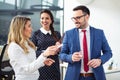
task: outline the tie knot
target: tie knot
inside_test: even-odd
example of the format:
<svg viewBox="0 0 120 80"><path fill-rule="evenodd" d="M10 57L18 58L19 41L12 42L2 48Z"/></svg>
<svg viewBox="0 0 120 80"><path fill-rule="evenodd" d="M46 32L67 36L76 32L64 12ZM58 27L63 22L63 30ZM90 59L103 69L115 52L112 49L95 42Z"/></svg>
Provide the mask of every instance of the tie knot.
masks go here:
<svg viewBox="0 0 120 80"><path fill-rule="evenodd" d="M81 31L85 33L86 31L87 30L83 30Z"/></svg>

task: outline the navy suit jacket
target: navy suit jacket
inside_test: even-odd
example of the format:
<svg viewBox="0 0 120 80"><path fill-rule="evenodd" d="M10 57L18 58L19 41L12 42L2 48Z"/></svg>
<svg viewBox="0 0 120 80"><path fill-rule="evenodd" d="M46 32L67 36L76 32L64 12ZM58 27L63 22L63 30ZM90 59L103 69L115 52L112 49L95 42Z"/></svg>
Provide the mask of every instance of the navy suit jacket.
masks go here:
<svg viewBox="0 0 120 80"><path fill-rule="evenodd" d="M63 41L63 47L61 49L60 55L59 55L61 60L69 63L68 64L68 65L65 77L65 80L79 80L80 71L81 67L80 69L81 65L81 61L77 62L72 62L72 54L75 52L80 51L80 47L79 32L77 28L73 28L75 29L72 29L68 31L66 31ZM100 58L102 62L102 63L99 67L95 68L92 68L93 72L95 76L96 80L106 80L105 73L103 68L103 64L109 60L112 56L112 52L107 41L105 36L103 30L97 29L93 27L90 27L90 55L91 59L93 59ZM102 52L103 54L100 53Z"/></svg>

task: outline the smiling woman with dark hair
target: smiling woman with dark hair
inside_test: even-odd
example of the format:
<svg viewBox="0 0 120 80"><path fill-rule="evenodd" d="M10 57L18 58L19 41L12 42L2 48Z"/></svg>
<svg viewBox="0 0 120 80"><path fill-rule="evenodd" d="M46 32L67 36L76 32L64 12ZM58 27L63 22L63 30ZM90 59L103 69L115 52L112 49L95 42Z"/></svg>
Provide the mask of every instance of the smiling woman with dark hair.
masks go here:
<svg viewBox="0 0 120 80"><path fill-rule="evenodd" d="M61 37L59 32L58 31L54 31L53 22L54 24L54 19L52 14L50 10L46 9L45 9L41 11L40 14L40 23L42 27L38 30L34 32L33 37L32 35L32 40L33 42L37 48L37 49L36 53L37 57L48 47L52 45L53 45L57 44L55 43L59 41ZM60 80L60 75L59 60L58 55L53 55L55 56L49 56L49 58L53 58L51 59L55 60L55 64L54 62L51 66L45 66L39 69L40 75L39 80Z"/></svg>

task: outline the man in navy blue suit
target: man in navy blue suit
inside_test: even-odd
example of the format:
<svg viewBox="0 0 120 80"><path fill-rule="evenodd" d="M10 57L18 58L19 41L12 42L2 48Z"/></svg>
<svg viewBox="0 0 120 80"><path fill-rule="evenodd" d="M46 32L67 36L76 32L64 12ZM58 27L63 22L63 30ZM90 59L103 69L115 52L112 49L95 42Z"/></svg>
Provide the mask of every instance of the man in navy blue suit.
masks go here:
<svg viewBox="0 0 120 80"><path fill-rule="evenodd" d="M108 43L104 34L103 30L99 29L97 29L89 25L88 20L89 22L90 13L89 9L86 6L82 5L80 6L78 6L73 9L73 17L71 18L75 24L76 27L72 29L65 32L64 38L62 44L63 42L63 45L61 49L60 58L63 61L68 62L68 65L65 77L65 80L106 80L105 73L103 68L103 64L107 62L112 56L112 52L110 47Z"/></svg>

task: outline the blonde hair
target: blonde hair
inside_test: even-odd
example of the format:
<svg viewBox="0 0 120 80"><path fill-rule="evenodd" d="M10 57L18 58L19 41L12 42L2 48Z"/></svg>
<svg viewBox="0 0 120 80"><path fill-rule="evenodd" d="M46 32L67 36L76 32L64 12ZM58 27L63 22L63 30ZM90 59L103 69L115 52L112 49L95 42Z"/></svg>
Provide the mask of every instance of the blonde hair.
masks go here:
<svg viewBox="0 0 120 80"><path fill-rule="evenodd" d="M12 20L10 24L9 34L8 35L8 39L7 43L10 44L12 42L14 42L21 46L25 52L26 53L28 53L28 48L25 46L25 42L27 41L29 46L35 49L35 45L32 43L33 42L28 39L26 41L25 37L24 39L23 32L25 28L25 23L26 25L27 21L31 21L32 20L28 17L17 15L19 16L15 16Z"/></svg>

